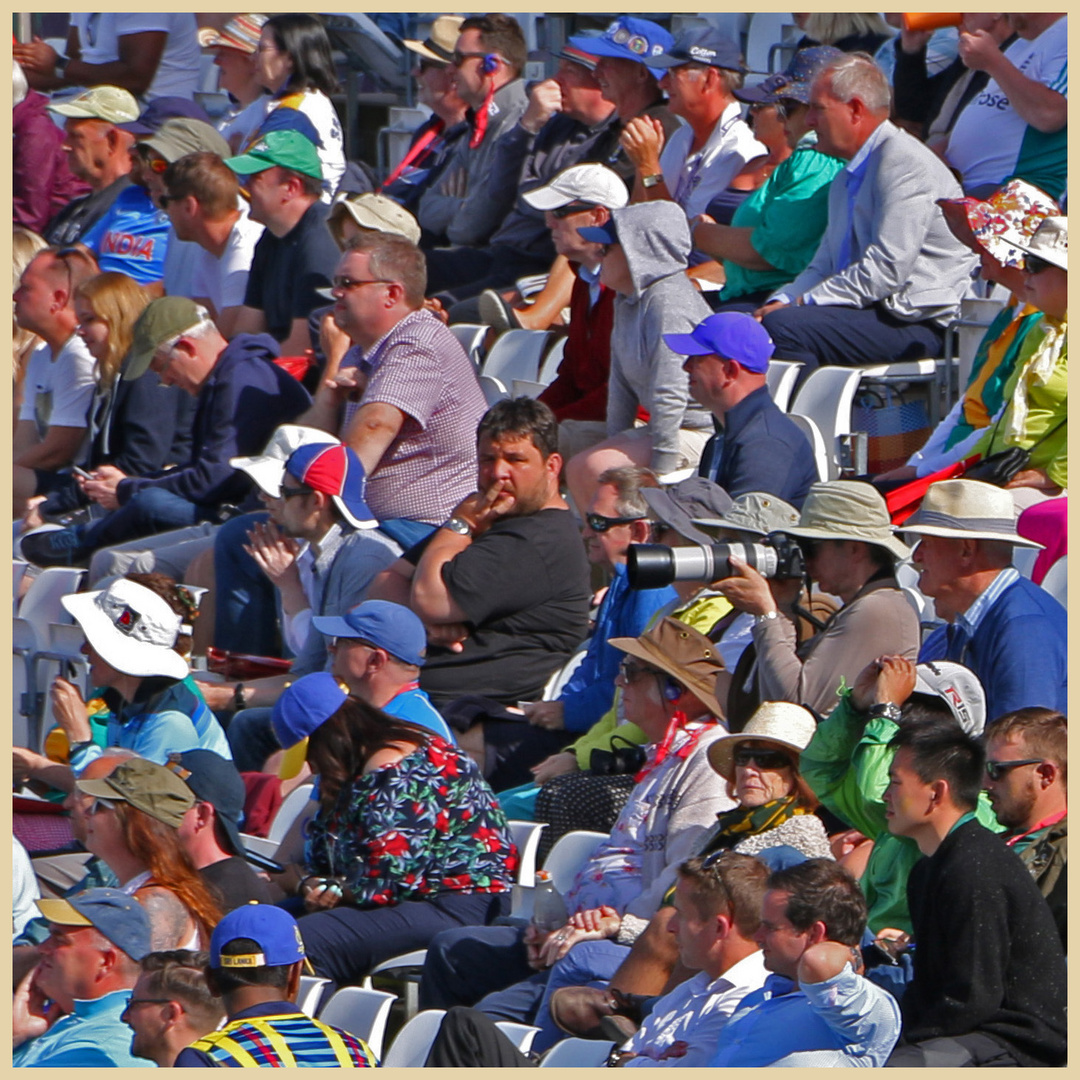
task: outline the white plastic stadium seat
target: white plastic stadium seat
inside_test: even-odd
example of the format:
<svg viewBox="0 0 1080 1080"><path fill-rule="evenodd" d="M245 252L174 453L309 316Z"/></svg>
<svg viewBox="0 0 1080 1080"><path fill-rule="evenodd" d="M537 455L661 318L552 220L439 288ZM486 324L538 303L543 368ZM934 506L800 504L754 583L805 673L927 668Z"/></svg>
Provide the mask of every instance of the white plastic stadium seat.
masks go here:
<svg viewBox="0 0 1080 1080"><path fill-rule="evenodd" d="M604 1065L615 1043L598 1040L579 1038L567 1038L558 1043L549 1050L540 1061L539 1067L595 1068Z"/></svg>
<svg viewBox="0 0 1080 1080"><path fill-rule="evenodd" d="M836 479L839 475L839 436L851 433L851 415L853 399L863 374L862 369L833 366L823 366L811 371L797 393L788 413L809 417L815 422L823 438L828 462L828 479Z"/></svg>
<svg viewBox="0 0 1080 1080"><path fill-rule="evenodd" d="M1040 586L1061 603L1063 607L1067 607L1068 580L1067 575L1067 556L1062 556L1053 563L1047 572Z"/></svg>
<svg viewBox="0 0 1080 1080"><path fill-rule="evenodd" d="M418 1068L424 1065L431 1047L439 1031L446 1010L426 1010L413 1016L401 1029L389 1048L385 1057L381 1064L383 1068Z"/></svg>
<svg viewBox="0 0 1080 1080"><path fill-rule="evenodd" d="M300 975L300 985L296 1000L297 1007L309 1017L314 1018L324 987L330 983L328 979L310 975ZM350 1033L352 1029L346 1028Z"/></svg>
<svg viewBox="0 0 1080 1080"><path fill-rule="evenodd" d="M395 994L356 986L348 986L340 989L334 994L319 1015L320 1021L340 1028L363 1040L378 1058L382 1058L383 1046L389 1013L396 998Z"/></svg>
<svg viewBox="0 0 1080 1080"><path fill-rule="evenodd" d="M803 363L799 361L770 360L767 371L767 388L773 401L781 411L787 412L798 376Z"/></svg>
<svg viewBox="0 0 1080 1080"><path fill-rule="evenodd" d="M504 331L495 342L482 364L482 374L496 378L506 387L516 378L533 381L537 380L541 360L549 338L548 332L518 329Z"/></svg>
<svg viewBox="0 0 1080 1080"><path fill-rule="evenodd" d="M548 823L517 820L509 820L508 825L513 841L518 850L519 859L516 880L519 885L532 886L535 880L536 856L542 834Z"/></svg>
<svg viewBox="0 0 1080 1080"><path fill-rule="evenodd" d="M789 413L789 418L802 430L808 441L818 474L818 479L823 481L829 479L829 461L823 437L815 422L811 418L795 413Z"/></svg>

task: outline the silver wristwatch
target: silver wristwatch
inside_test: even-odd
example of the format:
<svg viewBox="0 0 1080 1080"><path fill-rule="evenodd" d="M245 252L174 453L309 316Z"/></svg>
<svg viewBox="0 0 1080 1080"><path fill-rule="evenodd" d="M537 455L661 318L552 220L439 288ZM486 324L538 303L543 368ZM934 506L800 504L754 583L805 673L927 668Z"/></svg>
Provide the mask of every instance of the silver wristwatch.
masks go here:
<svg viewBox="0 0 1080 1080"><path fill-rule="evenodd" d="M460 518L456 517L451 517L443 523L441 527L447 529L460 535L472 537L473 533L473 529L467 522Z"/></svg>

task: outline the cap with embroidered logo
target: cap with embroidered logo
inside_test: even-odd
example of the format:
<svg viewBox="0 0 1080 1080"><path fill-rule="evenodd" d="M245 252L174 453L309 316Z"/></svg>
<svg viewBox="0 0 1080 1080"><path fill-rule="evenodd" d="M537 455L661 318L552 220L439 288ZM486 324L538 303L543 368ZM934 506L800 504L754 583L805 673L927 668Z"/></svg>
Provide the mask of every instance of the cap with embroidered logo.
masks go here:
<svg viewBox="0 0 1080 1080"><path fill-rule="evenodd" d="M234 909L223 917L212 933L210 948L210 967L220 969L238 969L280 966L288 966L306 959L306 952L296 920L285 910L274 905L253 902ZM222 950L236 939L246 939L256 942L257 951L241 954L223 955Z"/></svg>
<svg viewBox="0 0 1080 1080"><path fill-rule="evenodd" d="M569 44L592 56L602 56L632 60L643 64L659 77L665 69L653 63L653 59L667 52L674 45L674 37L660 25L650 20L624 15L613 21L600 36L577 35L568 38Z"/></svg>
<svg viewBox="0 0 1080 1080"><path fill-rule="evenodd" d="M670 49L653 60L650 64L667 69L693 63L697 63L718 68L741 72L746 70L741 51L735 42L713 27L700 27L687 30L680 34Z"/></svg>

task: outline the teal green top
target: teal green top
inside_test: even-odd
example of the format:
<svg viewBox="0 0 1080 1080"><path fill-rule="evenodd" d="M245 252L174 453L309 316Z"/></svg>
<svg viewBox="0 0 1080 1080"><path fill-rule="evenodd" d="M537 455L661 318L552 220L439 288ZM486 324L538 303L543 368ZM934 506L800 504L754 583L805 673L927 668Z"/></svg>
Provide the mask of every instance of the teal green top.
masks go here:
<svg viewBox="0 0 1080 1080"><path fill-rule="evenodd" d="M721 302L736 300L741 296L766 289L773 290L794 280L809 264L825 231L828 214L828 192L831 181L844 167L844 161L816 150L816 133L810 132L800 140L789 157L778 165L763 185L751 193L737 208L731 222L733 227L752 228L751 242L754 248L774 269L762 271L745 268L729 260L724 261L726 284L720 295Z"/></svg>
<svg viewBox="0 0 1080 1080"><path fill-rule="evenodd" d="M887 927L913 932L907 904L906 887L910 870L922 855L916 843L908 837L894 836L888 830L883 797L894 752L887 745L899 729L898 724L885 718L865 719L850 703L850 690L842 690L840 703L828 717L818 725L815 735L800 756L800 772L823 805L875 843L860 883L869 907L868 925L876 933ZM981 792L974 816L985 827L995 832L1005 831L994 815L985 792Z"/></svg>

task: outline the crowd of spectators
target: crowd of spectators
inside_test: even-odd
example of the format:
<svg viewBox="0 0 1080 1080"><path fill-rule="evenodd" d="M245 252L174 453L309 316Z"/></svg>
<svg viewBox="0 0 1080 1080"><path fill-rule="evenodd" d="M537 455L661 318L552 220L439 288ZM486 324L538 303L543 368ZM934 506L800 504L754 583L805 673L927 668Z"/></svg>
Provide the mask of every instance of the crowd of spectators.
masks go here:
<svg viewBox="0 0 1080 1080"><path fill-rule="evenodd" d="M424 949L419 1006L446 1011L426 1057L429 1067L523 1067L569 1035L611 1042L610 1066L1058 1066L1066 1064L1067 614L1049 586L1067 556L1067 15L1030 13L942 16L798 15L782 71L750 72L738 42L701 17L677 32L632 14L535 56L515 15L436 15L424 39L402 39L427 117L385 176L347 156L333 43L318 14L73 14L62 50L38 38L13 44L13 525L20 597L62 568L73 575L59 615L84 635L81 658L41 649L27 670L61 669L15 705L48 720L32 745L14 745L13 1061L16 1066L373 1067L379 1059L360 1036L318 1019L318 1008L392 957ZM776 362L797 363L799 387L825 370L931 360L951 379L949 344L973 300L994 306L952 408L906 462L879 473L824 475L806 424L774 398ZM602 833L553 916L517 910L520 823L545 824L541 853L576 829ZM534 395L494 394L479 365L502 331L565 334L560 367ZM213 55L227 111L197 92L204 55ZM295 793L272 859L256 844ZM455 328L480 321L488 332L470 356ZM536 1027L528 1054L509 1038L505 1022ZM322 1000L298 1001L303 973L323 979Z"/></svg>

